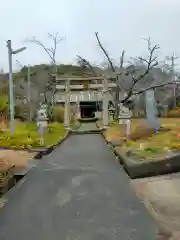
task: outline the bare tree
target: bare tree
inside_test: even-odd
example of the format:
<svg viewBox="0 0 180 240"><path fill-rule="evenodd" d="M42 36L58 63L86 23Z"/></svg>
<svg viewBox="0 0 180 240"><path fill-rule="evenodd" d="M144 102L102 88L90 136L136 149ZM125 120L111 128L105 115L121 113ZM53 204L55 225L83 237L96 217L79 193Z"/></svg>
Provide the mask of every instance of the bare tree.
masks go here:
<svg viewBox="0 0 180 240"><path fill-rule="evenodd" d="M57 47L59 43L63 40L64 40L64 37L59 37L59 33L58 32L54 35L50 33L48 33L48 37L52 40L52 47L47 47L41 42L43 41L37 40L35 36L31 39L27 39L26 42L27 42L35 44L39 46L46 52L50 59L52 64L55 65L56 65L56 57Z"/></svg>
<svg viewBox="0 0 180 240"><path fill-rule="evenodd" d="M124 75L129 75L130 73L132 80L132 84L129 90L126 94L126 97L120 102L124 103L129 100L129 99L133 94L133 92L138 82L139 82L146 77L153 68L158 65L158 57L156 56L156 52L159 48L159 46L157 45L152 45L151 43L151 39L149 38L143 40L146 40L148 44L148 49L149 55L147 59L143 57L138 57L138 61L142 63L146 66L146 70L142 73L141 74L137 73L136 66L135 68L134 64L131 64L131 72L123 70L123 66L124 60L125 51L123 49L123 51L120 58L120 74L116 72L116 69L107 51L101 42L100 38L99 37L98 32L95 32L95 35L98 42L99 46L104 54L109 63L110 66L112 71L117 74L121 76ZM121 78L117 78L117 88L119 91L124 88L123 87L121 83ZM118 101L118 98L115 100ZM118 91L117 94L118 96Z"/></svg>
<svg viewBox="0 0 180 240"><path fill-rule="evenodd" d="M157 51L160 47L156 44L152 46L151 40L150 38L146 39L144 39L147 43L149 56L147 57L140 57L133 59L134 63L131 62L131 64L128 68L123 67L124 60L124 56L125 52L123 51L121 56L120 58L121 62L120 63L120 67L117 72L116 68L113 64L112 58L109 55L107 51L103 45L99 37L98 32L95 32L95 35L98 42L98 44L105 56L108 62L111 69L116 75L116 83L117 81L116 95L115 103L116 109L116 118L118 115L118 110L119 112L118 103L122 103L124 104L130 100L131 100L133 96L138 95L139 95L150 89L160 89L158 88L168 89L168 86L172 86L171 85L175 86L180 86L179 82L175 80L175 75L174 71L172 71L173 67L173 60L175 60L171 58L172 63L171 67L172 76L173 82L172 80L167 82L168 81L156 84L157 78L153 76L155 72L154 69L156 69L158 65L158 60ZM128 79L131 79L131 84L127 91L126 87L124 85L125 82L123 81L124 77L128 77ZM124 98L120 100L119 101L118 96L120 91L124 90L126 94ZM149 85L143 88L141 87L140 89L142 79L144 83L147 79L147 83L149 83ZM176 74L176 77L180 77L178 76ZM119 74L119 70L120 68L120 72Z"/></svg>
<svg viewBox="0 0 180 240"><path fill-rule="evenodd" d="M52 73L57 73L56 57L57 47L59 43L63 40L64 40L64 37L60 37L58 32L54 35L48 32L48 36L52 41L52 47L47 47L39 40L34 37L31 39L27 39L26 42L32 43L37 45L41 47L47 54L49 57L51 61L52 66L53 64L53 69ZM55 88L53 86L53 82L51 81L52 100L52 103L54 106L55 102Z"/></svg>

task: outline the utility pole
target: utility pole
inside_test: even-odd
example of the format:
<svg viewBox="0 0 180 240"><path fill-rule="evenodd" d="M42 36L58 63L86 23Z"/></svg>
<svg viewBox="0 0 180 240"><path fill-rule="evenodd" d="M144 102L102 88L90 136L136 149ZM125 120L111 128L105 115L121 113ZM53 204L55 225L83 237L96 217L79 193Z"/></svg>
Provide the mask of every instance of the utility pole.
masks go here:
<svg viewBox="0 0 180 240"><path fill-rule="evenodd" d="M10 106L10 125L11 133L14 134L14 90L13 83L12 66L12 53L11 40L8 40L7 42L8 54L9 70L9 90Z"/></svg>
<svg viewBox="0 0 180 240"><path fill-rule="evenodd" d="M171 78L172 82L174 82L176 81L175 76L176 78L175 69L175 59L176 61L179 57L177 56L176 58L174 52L173 55L170 57L166 57L167 60L171 61L170 72L171 70ZM172 85L172 89L173 103L173 108L176 108L176 84L175 83ZM165 66L169 68L167 65Z"/></svg>
<svg viewBox="0 0 180 240"><path fill-rule="evenodd" d="M27 95L28 103L29 111L29 115L28 118L30 122L32 119L31 103L31 69L29 64L28 66L27 81L28 82L27 85Z"/></svg>
<svg viewBox="0 0 180 240"><path fill-rule="evenodd" d="M171 58L171 66L172 78L172 82L175 82L176 78L175 80L175 60L179 59L177 58L179 57L175 57L173 52L173 56ZM176 84L173 84L173 107L176 108Z"/></svg>
<svg viewBox="0 0 180 240"><path fill-rule="evenodd" d="M13 135L15 130L14 125L14 89L13 82L12 65L12 56L13 54L17 54L25 50L27 48L25 47L15 50L12 49L12 45L11 40L9 40L7 41L8 55L9 71L9 89L10 105L10 126L11 132Z"/></svg>

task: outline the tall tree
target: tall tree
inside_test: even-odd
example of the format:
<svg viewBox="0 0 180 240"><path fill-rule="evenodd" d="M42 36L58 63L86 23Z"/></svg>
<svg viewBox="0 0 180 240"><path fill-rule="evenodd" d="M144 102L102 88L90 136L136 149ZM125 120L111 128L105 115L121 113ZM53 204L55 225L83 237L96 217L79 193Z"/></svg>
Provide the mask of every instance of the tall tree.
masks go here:
<svg viewBox="0 0 180 240"><path fill-rule="evenodd" d="M42 41L38 40L35 36L31 39L27 39L26 42L32 43L37 45L41 47L47 54L50 59L51 63L53 67L52 75L53 74L57 74L57 68L56 55L58 47L58 45L61 41L65 39L64 37L60 37L58 31L57 33L53 35L54 34L48 33L48 37L52 40L52 46L50 47L45 46ZM52 78L51 81L52 100L53 106L55 102L55 87L53 87L53 79L55 78ZM49 82L49 86L50 88L50 84Z"/></svg>
<svg viewBox="0 0 180 240"><path fill-rule="evenodd" d="M35 36L33 38L29 39L26 40L26 42L32 43L37 45L41 47L47 54L50 59L51 63L56 66L56 56L58 45L63 39L64 41L64 37L59 37L59 33L58 32L54 35L50 33L48 33L48 37L52 40L52 46L50 47L45 46L42 41L38 40Z"/></svg>

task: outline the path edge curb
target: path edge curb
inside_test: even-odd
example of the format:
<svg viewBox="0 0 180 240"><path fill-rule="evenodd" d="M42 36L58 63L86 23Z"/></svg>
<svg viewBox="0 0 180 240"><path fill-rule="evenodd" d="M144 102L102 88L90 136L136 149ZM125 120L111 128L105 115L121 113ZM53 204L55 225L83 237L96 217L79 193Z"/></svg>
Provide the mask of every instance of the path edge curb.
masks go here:
<svg viewBox="0 0 180 240"><path fill-rule="evenodd" d="M167 174L175 173L180 172L180 153L178 153L173 156L168 156L165 158L160 158L155 161L153 160L149 160L145 162L137 161L127 156L121 151L119 147L115 146L114 146L112 142L107 140L103 133L102 134L103 138L111 149L115 156L118 157L119 162L127 173L131 179L150 177Z"/></svg>

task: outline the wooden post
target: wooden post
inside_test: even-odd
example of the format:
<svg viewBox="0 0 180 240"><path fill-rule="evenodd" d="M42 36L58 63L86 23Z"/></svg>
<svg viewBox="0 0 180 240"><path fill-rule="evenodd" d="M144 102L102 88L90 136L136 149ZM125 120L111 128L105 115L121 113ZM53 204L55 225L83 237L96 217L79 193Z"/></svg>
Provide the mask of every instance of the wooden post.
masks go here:
<svg viewBox="0 0 180 240"><path fill-rule="evenodd" d="M66 93L65 98L65 102L64 117L64 126L65 128L69 128L70 126L70 81L68 78L66 81L66 87L65 91Z"/></svg>
<svg viewBox="0 0 180 240"><path fill-rule="evenodd" d="M109 118L108 113L108 80L105 76L104 78L104 87L103 91L104 89L103 94L103 115L102 113L103 117L103 125L105 129L108 125L109 121L108 116Z"/></svg>

